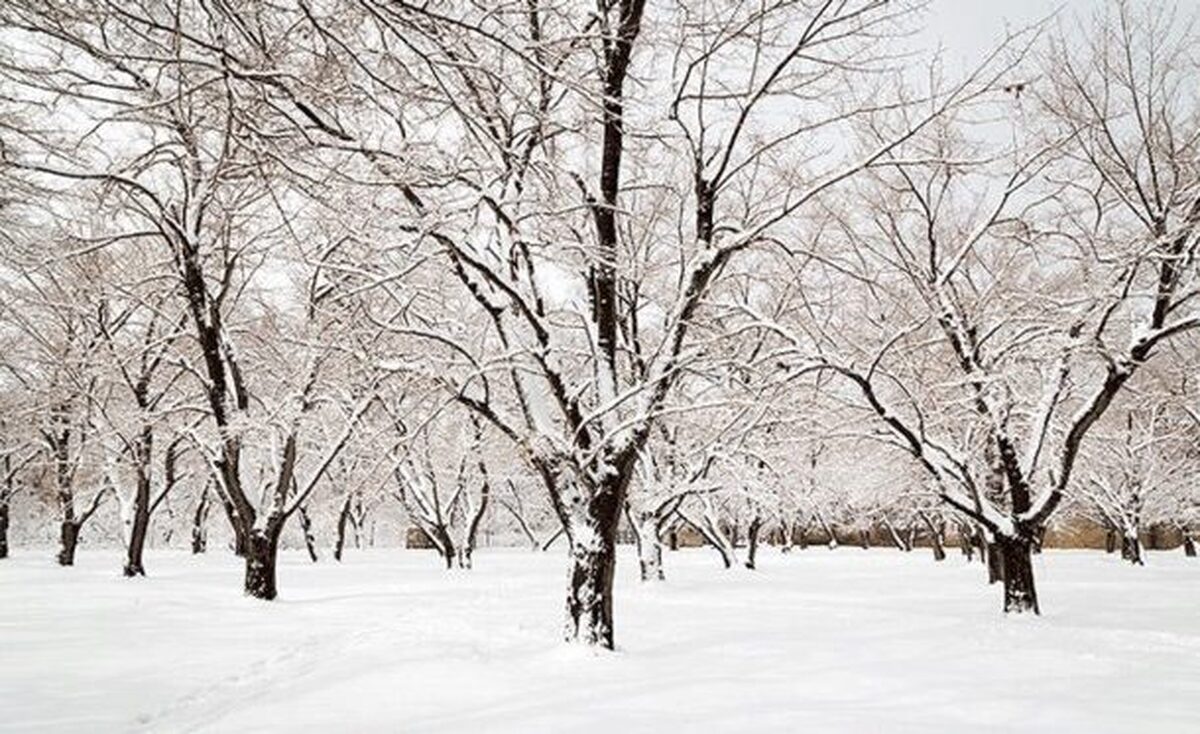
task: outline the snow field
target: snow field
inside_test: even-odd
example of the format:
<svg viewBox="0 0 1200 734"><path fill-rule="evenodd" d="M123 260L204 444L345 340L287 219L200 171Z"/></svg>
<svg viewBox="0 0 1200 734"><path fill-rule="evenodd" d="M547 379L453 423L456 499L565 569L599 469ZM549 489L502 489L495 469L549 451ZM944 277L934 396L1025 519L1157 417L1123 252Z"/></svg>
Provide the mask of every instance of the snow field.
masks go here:
<svg viewBox="0 0 1200 734"><path fill-rule="evenodd" d="M0 732L730 732L807 730L823 732L1199 732L1200 728L1200 564L1177 553L1150 553L1147 568L1133 568L1099 552L1048 552L1035 560L1044 616L1003 619L998 588L986 587L983 568L954 555L939 565L925 552L814 548L788 556L764 548L758 572L720 570L711 550L668 552L666 584L640 584L633 554L623 547L617 579L617 653L597 653L559 643L566 565L561 553L482 549L473 571L445 572L432 552L395 550L351 551L344 563L310 563L301 551L281 554L280 601L265 603L242 597L240 561L220 550L198 557L163 550L147 553L148 579L123 580L117 552L81 550L76 569L57 569L48 550L20 550L0 567Z"/></svg>

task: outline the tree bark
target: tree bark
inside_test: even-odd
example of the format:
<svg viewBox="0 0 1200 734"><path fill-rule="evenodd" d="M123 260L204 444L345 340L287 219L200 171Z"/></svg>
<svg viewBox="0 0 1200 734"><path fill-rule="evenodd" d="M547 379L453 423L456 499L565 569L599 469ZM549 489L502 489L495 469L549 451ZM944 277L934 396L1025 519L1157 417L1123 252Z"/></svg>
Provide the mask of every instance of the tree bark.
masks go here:
<svg viewBox="0 0 1200 734"><path fill-rule="evenodd" d="M80 530L80 524L74 521L63 521L60 526L60 547L57 557L57 561L60 566L73 566Z"/></svg>
<svg viewBox="0 0 1200 734"><path fill-rule="evenodd" d="M629 468L625 476L611 475L597 484L584 507L569 514L567 532L571 565L567 592L565 637L567 641L612 649L614 645L613 602L613 582L616 559L616 542L621 508L624 502L624 490L628 480Z"/></svg>
<svg viewBox="0 0 1200 734"><path fill-rule="evenodd" d="M194 513L191 536L192 540L191 546L193 554L205 553L207 546L207 532L206 523L210 506L208 488L206 484Z"/></svg>
<svg viewBox="0 0 1200 734"><path fill-rule="evenodd" d="M277 596L277 582L276 573L279 537L283 526L283 518L276 516L268 518L263 527L254 527L248 533L244 544L245 558L245 595L264 600L274 600Z"/></svg>
<svg viewBox="0 0 1200 734"><path fill-rule="evenodd" d="M1106 532L1105 547L1106 553L1110 554L1115 553L1118 543L1119 533L1115 528L1111 528Z"/></svg>
<svg viewBox="0 0 1200 734"><path fill-rule="evenodd" d="M10 521L10 504L8 496L0 497L0 559L6 559L9 554L8 533Z"/></svg>
<svg viewBox="0 0 1200 734"><path fill-rule="evenodd" d="M1003 578L1003 563L1002 552L996 540L985 541L985 553L989 585L1001 582Z"/></svg>
<svg viewBox="0 0 1200 734"><path fill-rule="evenodd" d="M126 561L123 570L123 575L128 578L138 576L145 576L145 571L143 563L143 553L150 522L150 477L140 470L134 499L132 523L129 538Z"/></svg>
<svg viewBox="0 0 1200 734"><path fill-rule="evenodd" d="M1027 613L1040 614L1032 564L1032 543L1029 539L998 536L992 545L992 551L999 557L1004 591L1004 612L1009 613Z"/></svg>
<svg viewBox="0 0 1200 734"><path fill-rule="evenodd" d="M633 527L639 563L640 580L644 582L659 581L664 581L665 577L662 562L662 544L659 538L659 528L652 513L643 513L636 521L632 510L628 514L629 523Z"/></svg>
<svg viewBox="0 0 1200 734"><path fill-rule="evenodd" d="M756 558L759 542L759 537L762 525L762 520L760 516L755 516L750 523L747 530L747 559L744 566L750 570L756 570Z"/></svg>
<svg viewBox="0 0 1200 734"><path fill-rule="evenodd" d="M1123 559L1134 565L1144 565L1141 542L1136 530L1130 530L1123 534L1121 540L1121 554Z"/></svg>
<svg viewBox="0 0 1200 734"><path fill-rule="evenodd" d="M940 562L946 560L946 555L941 537L939 533L933 532L935 533L931 533L931 543L935 562Z"/></svg>
<svg viewBox="0 0 1200 734"><path fill-rule="evenodd" d="M945 531L944 526L936 522L926 513L922 512L920 516L930 532L931 545L935 561L938 562L944 561L946 557L944 546L943 535Z"/></svg>
<svg viewBox="0 0 1200 734"><path fill-rule="evenodd" d="M315 538L312 531L312 523L305 506L300 506L298 509L299 522L301 527L307 552L312 562L317 562L318 558Z"/></svg>
<svg viewBox="0 0 1200 734"><path fill-rule="evenodd" d="M347 524L349 523L351 510L352 496L347 495L340 511L337 524L336 537L333 553L334 560L340 562L345 546Z"/></svg>
<svg viewBox="0 0 1200 734"><path fill-rule="evenodd" d="M1184 530L1182 538L1182 546L1186 557L1196 557L1197 555L1196 543L1192 535L1188 532Z"/></svg>

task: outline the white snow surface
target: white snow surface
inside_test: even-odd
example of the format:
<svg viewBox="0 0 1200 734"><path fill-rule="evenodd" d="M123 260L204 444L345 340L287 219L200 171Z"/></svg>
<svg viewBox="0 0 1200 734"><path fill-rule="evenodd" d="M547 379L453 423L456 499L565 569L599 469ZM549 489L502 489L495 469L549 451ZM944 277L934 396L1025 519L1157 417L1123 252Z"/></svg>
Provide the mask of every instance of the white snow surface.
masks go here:
<svg viewBox="0 0 1200 734"><path fill-rule="evenodd" d="M1134 568L1100 552L1048 552L1035 560L1044 615L1040 618L1003 619L998 588L985 585L983 567L956 556L936 565L926 552L812 548L786 556L766 548L756 571L721 571L711 550L665 553L667 583L643 586L636 578L636 559L624 551L618 567L617 652L597 653L559 643L566 560L560 551L480 550L473 571L445 572L431 552L395 550L350 551L343 565L285 552L280 573L281 599L267 604L241 596L241 563L220 549L199 557L168 551L148 552L146 579L120 579L118 553L81 549L75 569L55 568L49 550L19 550L0 566L0 730L7 732L795 732L1200 732L1200 561L1175 553L1150 553L1147 568Z"/></svg>

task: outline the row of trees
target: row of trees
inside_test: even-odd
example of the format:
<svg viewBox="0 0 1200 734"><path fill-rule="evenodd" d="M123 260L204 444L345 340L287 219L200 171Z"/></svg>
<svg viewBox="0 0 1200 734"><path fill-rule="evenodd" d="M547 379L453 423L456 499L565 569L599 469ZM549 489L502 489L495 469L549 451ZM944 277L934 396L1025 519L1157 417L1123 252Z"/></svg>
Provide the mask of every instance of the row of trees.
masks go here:
<svg viewBox="0 0 1200 734"><path fill-rule="evenodd" d="M1147 512L1147 491L1175 497L1172 521L1189 526L1193 388L1200 209L1200 135L1192 25L1168 11L1112 2L1082 39L1033 28L1010 31L974 68L950 71L907 46L923 3L867 0L512 2L473 4L375 0L263 3L6 0L0 3L2 62L4 428L8 478L42 471L60 509L62 561L69 564L80 528L112 494L121 498L130 576L145 573L141 553L152 515L180 485L221 507L245 566L246 593L274 599L278 543L293 514L309 529L308 504L328 485L343 530L377 497L391 494L447 560L467 565L488 506L505 509L536 543L543 541L526 519L534 479L569 547L566 638L613 646L612 580L622 516L635 529L646 577L661 575L660 541L678 520L707 537L732 564L731 527L745 528L751 556L761 533L803 514L779 509L807 495L808 519L823 526L893 504L913 513L936 539L951 522L985 547L1012 613L1039 609L1030 556L1046 527L1076 502L1128 537ZM874 476L886 502L817 479L829 463ZM1145 463L1151 443L1166 459Z"/></svg>

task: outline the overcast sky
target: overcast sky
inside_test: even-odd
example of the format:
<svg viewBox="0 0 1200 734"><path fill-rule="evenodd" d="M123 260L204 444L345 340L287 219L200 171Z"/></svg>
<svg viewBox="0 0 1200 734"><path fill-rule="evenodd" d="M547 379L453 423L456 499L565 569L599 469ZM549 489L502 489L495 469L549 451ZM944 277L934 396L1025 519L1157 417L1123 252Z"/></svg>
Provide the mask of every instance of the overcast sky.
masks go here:
<svg viewBox="0 0 1200 734"><path fill-rule="evenodd" d="M932 0L927 20L927 26L931 44L941 43L945 49L947 62L977 62L985 51L992 48L1004 35L1006 27L1019 28L1035 23L1052 15L1057 11L1067 20L1076 19L1087 20L1094 11L1104 8L1103 0ZM1077 24L1066 22L1063 27L1068 29Z"/></svg>

